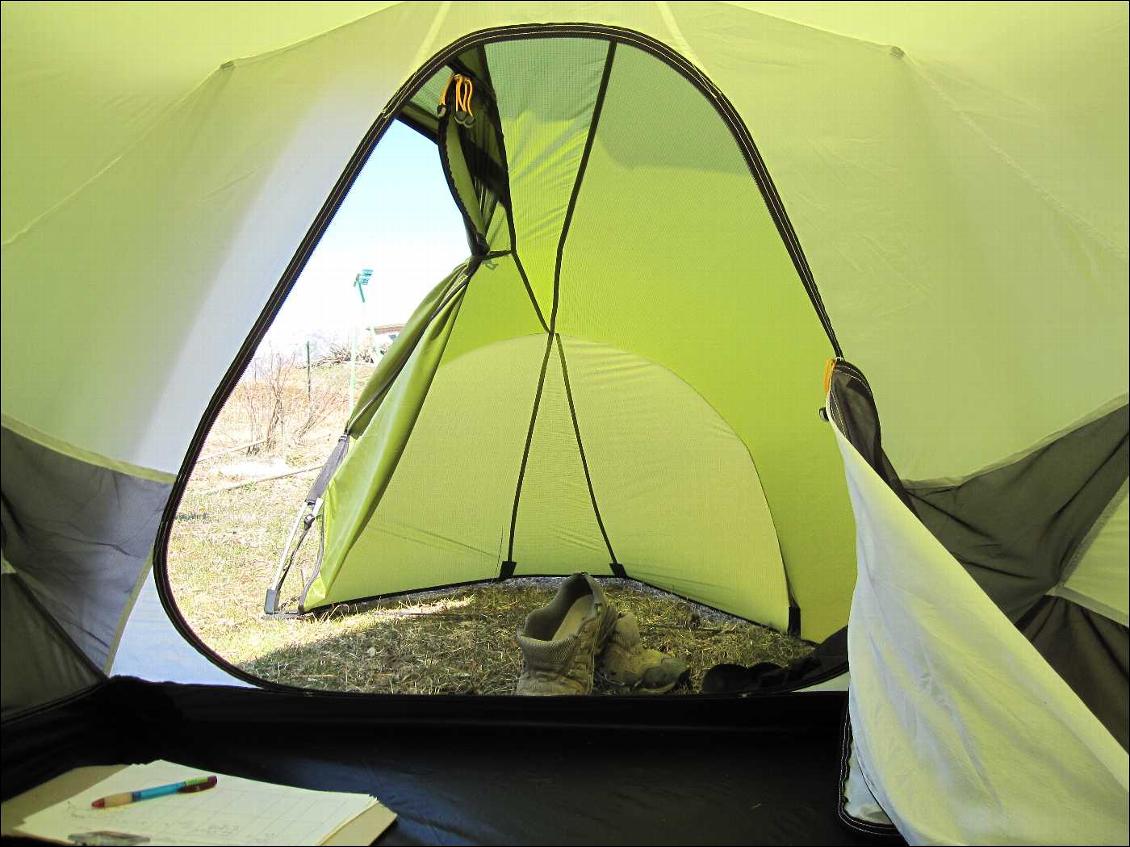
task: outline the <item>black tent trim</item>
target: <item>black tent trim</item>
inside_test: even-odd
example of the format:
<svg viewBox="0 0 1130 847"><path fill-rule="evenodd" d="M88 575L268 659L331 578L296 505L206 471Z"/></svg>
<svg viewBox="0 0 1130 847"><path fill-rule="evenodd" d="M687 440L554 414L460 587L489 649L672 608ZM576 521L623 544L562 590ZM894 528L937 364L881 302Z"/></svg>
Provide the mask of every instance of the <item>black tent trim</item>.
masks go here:
<svg viewBox="0 0 1130 847"><path fill-rule="evenodd" d="M623 564L619 562L612 545L600 511L583 442L570 380L564 346L559 333L554 335L562 372L562 376L568 406L589 495L599 529L611 560L610 567L614 575L620 577L627 577Z"/></svg>

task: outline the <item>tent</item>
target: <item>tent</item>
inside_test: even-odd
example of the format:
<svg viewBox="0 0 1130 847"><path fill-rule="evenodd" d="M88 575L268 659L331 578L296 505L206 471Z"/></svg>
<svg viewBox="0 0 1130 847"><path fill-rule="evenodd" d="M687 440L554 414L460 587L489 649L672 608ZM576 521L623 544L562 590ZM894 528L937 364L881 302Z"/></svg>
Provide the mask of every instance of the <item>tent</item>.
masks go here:
<svg viewBox="0 0 1130 847"><path fill-rule="evenodd" d="M836 814L861 837L893 831L914 842L1127 841L1127 16L1122 4L358 4L193 6L3 5L3 676L5 797L73 764L161 756L329 787L379 773L417 838L528 839L833 840ZM819 661L772 688L663 701L511 703L504 698L345 698L263 684L224 664L187 626L170 595L163 556L181 495L210 426L364 162L394 119L432 138L468 232L468 259L430 293L370 381L296 524L319 522L326 549L301 608L426 587L575 569L628 576L818 642ZM595 738L622 731L639 767L616 761L591 781L584 749L531 760L522 750L550 733L553 751L573 748L578 725ZM491 779L450 776L453 752L434 740L458 725ZM583 834L542 809L547 771L562 806L590 803ZM710 741L655 741L669 726L714 726ZM667 797L687 785L688 829L669 822ZM420 793L409 760L444 789ZM612 813L618 790L633 798L635 813ZM277 611L286 558L266 601Z"/></svg>
<svg viewBox="0 0 1130 847"><path fill-rule="evenodd" d="M631 577L781 629L793 625L819 640L845 624L854 568L852 524L841 465L817 411L821 403L820 369L837 348L808 272L783 209L762 200L774 192L756 148L720 93L669 49L638 36L577 26L467 48L434 73L404 108L412 123L441 144L439 157L466 221L472 257L429 294L359 398L333 462L307 500L324 500L325 551L318 574L304 590L303 608L393 592L524 574L567 574L580 570ZM453 77L468 90L472 127L460 125L454 101L437 123L437 103Z"/></svg>

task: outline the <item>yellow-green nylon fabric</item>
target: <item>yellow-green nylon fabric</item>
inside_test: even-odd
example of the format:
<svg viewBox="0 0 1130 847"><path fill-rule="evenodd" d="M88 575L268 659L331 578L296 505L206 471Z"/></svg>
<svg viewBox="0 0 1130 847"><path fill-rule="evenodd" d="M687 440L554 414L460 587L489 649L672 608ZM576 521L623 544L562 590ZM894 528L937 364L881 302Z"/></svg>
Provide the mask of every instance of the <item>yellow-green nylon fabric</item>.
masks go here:
<svg viewBox="0 0 1130 847"><path fill-rule="evenodd" d="M728 126L698 89L658 59L623 43L617 47L605 92L600 91L610 45L603 39L533 39L488 45L487 54L506 142L517 255L489 258L470 281L422 410L410 405L410 434L391 428L407 445L388 462L377 444L384 430L361 432L327 496L326 559L305 606L497 576L511 556L518 574L612 573L613 557L630 576L782 629L788 625L791 588L807 638L821 638L844 624L852 581L851 523L837 456L816 411L821 402L819 374L831 348L746 162ZM517 266L519 257L544 316L552 315L557 279L561 337L546 336ZM447 139L448 164L461 197L472 191L458 145ZM348 490L351 501L377 500L344 523L338 512ZM377 416L397 417L390 394ZM410 324L405 343L417 334L422 309ZM381 368L374 381L383 384L394 370Z"/></svg>
<svg viewBox="0 0 1130 847"><path fill-rule="evenodd" d="M663 62L637 49L618 47L603 110L565 252L561 278L560 332L625 349L663 365L691 385L737 434L752 454L780 540L781 550L806 636L820 638L841 627L846 618L853 578L853 526L838 457L817 412L822 403L820 372L832 350L749 170L729 131L705 97Z"/></svg>
<svg viewBox="0 0 1130 847"><path fill-rule="evenodd" d="M462 296L466 290L465 286L455 288L440 306L362 433L354 439L348 460L341 466L325 492L326 544L324 558L319 574L307 591L305 602L309 608L322 604L340 566L381 500L408 441L426 398L458 314Z"/></svg>
<svg viewBox="0 0 1130 847"><path fill-rule="evenodd" d="M554 343L547 348L543 337L541 347L543 355L548 352L545 375L521 490L514 531L514 558L517 574L568 574L578 571L609 574L610 555L603 542L596 516L588 491L582 462L568 404L561 361Z"/></svg>
<svg viewBox="0 0 1130 847"><path fill-rule="evenodd" d="M357 435L363 432L412 354L428 333L436 313L442 306L465 281L467 266L461 265L431 291L418 306L396 339L397 343L391 346L358 396L347 426L347 432Z"/></svg>
<svg viewBox="0 0 1130 847"><path fill-rule="evenodd" d="M495 343L462 356L440 368L406 448L374 512L362 528L343 563L332 555L328 542L320 580L325 590L307 595L306 606L496 577L506 550L514 488L523 449L528 410L532 406L543 338L523 337ZM368 475L386 470L354 457L342 468L356 481L361 500L369 493L362 487ZM327 542L338 537L333 500L327 500ZM344 490L339 485L330 489L331 496ZM357 446L364 446L368 430Z"/></svg>
<svg viewBox="0 0 1130 847"><path fill-rule="evenodd" d="M545 337L510 255L486 260L468 281L459 306L459 318L446 336L435 374L401 456L391 465L381 465L380 441L388 436L368 429L362 430L326 492L326 552L320 574L305 601L306 608L361 597L496 576L509 529L514 490ZM345 523L338 518L339 504L350 503L358 510L373 496L372 479L382 474L390 478L365 521ZM369 383L377 381L389 359L406 340L407 331L431 312L422 304ZM381 405L377 415L399 416L390 399Z"/></svg>
<svg viewBox="0 0 1130 847"><path fill-rule="evenodd" d="M788 592L776 531L753 460L745 444L698 392L668 369L636 355L592 341L563 337L574 400L601 514L618 559L631 577L782 630L788 625Z"/></svg>
<svg viewBox="0 0 1130 847"><path fill-rule="evenodd" d="M1127 390L1127 6L1123 3L711 3L402 3L364 17L385 4L19 3L3 3L2 50L4 301L4 413L91 452L165 472L175 472L210 397L360 139L400 84L445 45L483 28L569 21L625 27L662 42L700 68L731 101L757 141L802 243L846 353L867 372L884 411L887 451L905 476L917 479L968 474L1028 446ZM72 341L56 350L33 339L62 335Z"/></svg>
<svg viewBox="0 0 1130 847"><path fill-rule="evenodd" d="M537 39L488 45L486 50L505 138L515 228L521 259L542 313L548 318L552 310L554 270L561 230L588 134L608 45L600 40L563 38L550 40Z"/></svg>

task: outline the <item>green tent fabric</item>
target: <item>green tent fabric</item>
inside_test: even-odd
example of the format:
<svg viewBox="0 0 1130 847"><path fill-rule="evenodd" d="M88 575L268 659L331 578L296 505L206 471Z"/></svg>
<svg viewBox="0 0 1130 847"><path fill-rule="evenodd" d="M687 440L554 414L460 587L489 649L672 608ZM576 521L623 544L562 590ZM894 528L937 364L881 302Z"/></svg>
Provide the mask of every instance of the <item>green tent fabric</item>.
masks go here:
<svg viewBox="0 0 1130 847"><path fill-rule="evenodd" d="M837 459L816 411L821 401L818 375L833 349L787 249L733 129L701 89L661 59L628 42L575 37L514 40L487 45L478 77L474 138L447 115L436 126L448 175L464 209L479 210L477 156L469 151L486 133L504 141L507 196L494 212L505 224L468 216L471 240L492 256L473 269L449 307L425 300L361 397L348 430L351 448L325 491L326 552L320 571L304 595L303 608L401 591L521 574L617 573L785 630L791 607L803 609L802 632L817 641L843 626L853 573L851 524ZM389 383L429 389L385 396Z"/></svg>
<svg viewBox="0 0 1130 847"><path fill-rule="evenodd" d="M2 473L4 710L7 716L83 690L114 673L211 684L257 683L220 660L185 623L168 588L164 556L180 499L210 426L384 130L397 118L431 139L467 227L468 258L434 289L375 373L306 507L322 516L326 555L302 597L303 608L458 582L581 569L633 578L815 641L847 628L851 683L841 802L843 817L870 833L891 825L912 842L1126 841L1127 646L1128 144L1127 7L1123 4L660 3L453 3L203 4L10 4L2 13ZM471 127L434 108L453 72L473 81ZM1048 806L1044 786L1071 805Z"/></svg>

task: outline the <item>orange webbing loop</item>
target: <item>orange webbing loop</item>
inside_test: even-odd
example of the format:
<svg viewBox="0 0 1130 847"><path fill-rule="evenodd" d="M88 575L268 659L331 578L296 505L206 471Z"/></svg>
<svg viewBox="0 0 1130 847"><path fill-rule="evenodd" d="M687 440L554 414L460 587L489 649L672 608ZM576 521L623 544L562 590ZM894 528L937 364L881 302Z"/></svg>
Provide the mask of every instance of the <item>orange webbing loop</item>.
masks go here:
<svg viewBox="0 0 1130 847"><path fill-rule="evenodd" d="M454 82L455 119L458 124L469 127L474 121L472 102L474 87L473 81L468 77L454 72L449 78L441 93L437 109L437 113L441 118L447 113L447 99L450 90Z"/></svg>
<svg viewBox="0 0 1130 847"><path fill-rule="evenodd" d="M834 356L827 360L825 365L823 377L823 383L824 393L827 394L830 389L832 377L837 360Z"/></svg>
<svg viewBox="0 0 1130 847"><path fill-rule="evenodd" d="M452 81L456 79L458 75L452 74L448 79L443 88L440 95L437 110L441 115L446 111L447 99L448 93L452 83Z"/></svg>
<svg viewBox="0 0 1130 847"><path fill-rule="evenodd" d="M456 79L456 101L457 109L465 113L469 118L473 116L471 103L473 92L473 83L471 79L465 76L459 75Z"/></svg>

